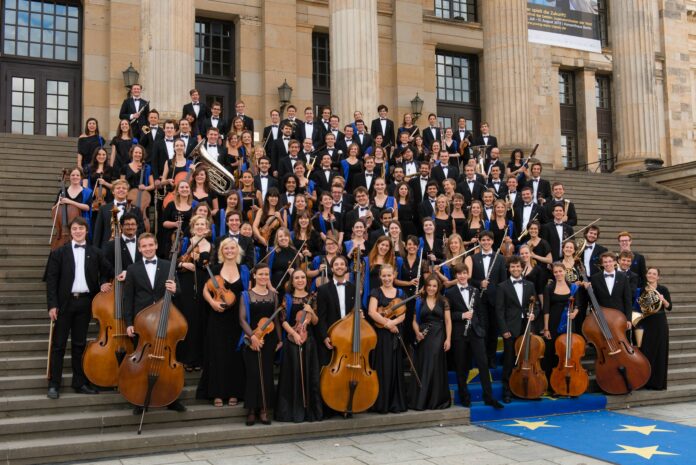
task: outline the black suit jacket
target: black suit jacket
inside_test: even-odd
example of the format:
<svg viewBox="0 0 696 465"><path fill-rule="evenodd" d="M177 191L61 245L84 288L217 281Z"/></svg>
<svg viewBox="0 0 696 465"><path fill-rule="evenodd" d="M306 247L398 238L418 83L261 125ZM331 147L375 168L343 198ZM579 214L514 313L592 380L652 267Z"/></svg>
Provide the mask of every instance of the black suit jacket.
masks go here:
<svg viewBox="0 0 696 465"><path fill-rule="evenodd" d="M220 116L217 127L219 131L220 136L221 140L227 137L227 133L229 129L229 122L224 117ZM201 135L204 139L207 135L207 132L209 128L213 127L212 120L212 115L210 117L203 119L200 125L201 131Z"/></svg>
<svg viewBox="0 0 696 465"><path fill-rule="evenodd" d="M107 262L109 269L107 276L110 280L114 277L115 257L115 240L110 240L103 246L102 251L103 258ZM133 260L125 242L121 239L120 244L120 252L121 256L122 270L127 270L128 267L134 263L143 259L136 245L135 252L135 260Z"/></svg>
<svg viewBox="0 0 696 465"><path fill-rule="evenodd" d="M592 252L590 258L590 270L586 270L588 277L601 270L601 264L599 261L599 257L604 253L608 251L608 249L600 245L595 242L593 245ZM584 266L584 251L580 258Z"/></svg>
<svg viewBox="0 0 696 465"><path fill-rule="evenodd" d="M188 114L192 114L196 115L196 122L197 128L200 133L202 126L202 122L211 116L211 111L209 107L203 102L199 100L199 110L198 114L196 114L192 102L185 104L182 109L182 120Z"/></svg>
<svg viewBox="0 0 696 465"><path fill-rule="evenodd" d="M292 161L290 157L286 156L286 157L282 158L278 167L278 178L281 180L288 174L294 173ZM304 155L304 153L300 152L297 157L297 160L307 163L307 159Z"/></svg>
<svg viewBox="0 0 696 465"><path fill-rule="evenodd" d="M523 291L522 306L520 303L515 290L514 285L510 279L506 279L505 281L499 284L497 290L496 311L496 315L499 331L501 335L509 331L514 339L524 331L522 327L522 315L527 315L529 308L530 298L536 295L535 285L531 282L524 279L522 283ZM539 313L538 305L535 303L533 312L536 318Z"/></svg>
<svg viewBox="0 0 696 465"><path fill-rule="evenodd" d="M136 113L135 101L131 96L123 101L119 113L119 119L121 120L125 119L130 121L132 114ZM133 134L134 137L140 137L140 129L148 124L147 115L149 108L146 108L132 124ZM147 100L140 98L140 110L143 110L148 104Z"/></svg>
<svg viewBox="0 0 696 465"><path fill-rule="evenodd" d="M409 179L408 184L411 190L412 200L415 205L420 205L424 198L426 194L421 188L421 183L420 174ZM429 177L429 181L430 180L435 178Z"/></svg>
<svg viewBox="0 0 696 465"><path fill-rule="evenodd" d="M634 258L630 268L638 277L638 286L643 288L645 283L645 276L647 272L646 261L644 256L637 252L633 252Z"/></svg>
<svg viewBox="0 0 696 465"><path fill-rule="evenodd" d="M391 143L393 146L396 143L395 136L394 122L390 119L386 119L386 132L383 131L380 118L377 118L373 120L372 119L370 133L373 139L379 134L383 135L383 146L386 146Z"/></svg>
<svg viewBox="0 0 696 465"><path fill-rule="evenodd" d="M342 156L338 158L340 159L347 158L348 154L348 147L354 143L358 145L360 150L359 151L359 157L364 153L364 149L359 143L359 139L354 135L351 141L346 141L345 137L341 140L336 142L336 148L342 152Z"/></svg>
<svg viewBox="0 0 696 465"><path fill-rule="evenodd" d="M553 261L561 260L562 255L560 249L562 242L559 237L554 222L550 222L542 225L540 236L548 242L551 247L551 250ZM573 233L573 227L563 222L563 240L572 235Z"/></svg>
<svg viewBox="0 0 696 465"><path fill-rule="evenodd" d="M489 180L487 184L486 185L486 189L493 189L496 193L495 195L496 199L504 199L507 194L508 190L507 186L503 180L501 179L497 190L496 190L492 180Z"/></svg>
<svg viewBox="0 0 696 465"><path fill-rule="evenodd" d="M191 153L196 146L198 142L196 135L192 133L190 133L187 142L186 139L182 138L186 143L185 156L189 157Z"/></svg>
<svg viewBox="0 0 696 465"><path fill-rule="evenodd" d="M96 214L96 217L93 234L93 245L98 248L102 248L111 238L112 218L112 210L114 206L113 202L101 206ZM138 209L131 205L127 207L126 211L135 215L137 218L138 227L137 232L138 235L144 232L144 225L142 215Z"/></svg>
<svg viewBox="0 0 696 465"><path fill-rule="evenodd" d="M156 130L156 134L152 130L146 135L142 135L139 139L139 143L147 150L147 154L146 161L152 163L153 157L152 151L156 142L164 139L164 129L160 128Z"/></svg>
<svg viewBox="0 0 696 465"><path fill-rule="evenodd" d="M268 190L269 188L274 187L279 188L279 184L278 179L274 177L269 174L268 181ZM261 180L260 176L258 173L254 178L254 184L255 188L259 191L262 191Z"/></svg>
<svg viewBox="0 0 696 465"><path fill-rule="evenodd" d="M461 193L464 196L466 205L470 206L473 200L481 200L483 193L486 189L486 186L482 183L478 181L474 182L473 186L473 190L470 190L467 179L463 178L457 186L457 192Z"/></svg>
<svg viewBox="0 0 696 465"><path fill-rule="evenodd" d="M621 311L626 317L628 321L631 321L632 305L632 297L630 284L625 274L620 272L615 271L615 282L610 295L604 276L604 271L594 274L590 279L593 291L600 306L615 309Z"/></svg>
<svg viewBox="0 0 696 465"><path fill-rule="evenodd" d="M278 125L277 136L278 137L273 137L272 129L272 125L270 125L263 128L263 141L265 141L270 137L271 139L266 146L267 152L270 147L270 144L274 141L281 137L282 137L282 133L280 125Z"/></svg>
<svg viewBox="0 0 696 465"><path fill-rule="evenodd" d="M336 287L333 280L317 288L317 311L318 321L316 326L317 344L323 344L324 339L328 336L328 329L337 321L341 319L340 310L340 304ZM355 305L355 288L352 282L346 281L345 288L345 307L346 315L352 311Z"/></svg>
<svg viewBox="0 0 696 465"><path fill-rule="evenodd" d="M565 208L565 201L557 201L552 198L544 204L546 218L550 221L553 219L553 210L556 205L559 205ZM568 218L567 223L571 226L577 226L577 216L575 208L573 202L569 202L567 212L567 216Z"/></svg>
<svg viewBox="0 0 696 465"><path fill-rule="evenodd" d="M316 189L320 195L323 192L330 192L332 180L340 175L333 170L329 170L329 177L328 182L324 172L321 168L317 166L310 175L309 179L315 182L315 191Z"/></svg>
<svg viewBox="0 0 696 465"><path fill-rule="evenodd" d="M515 215L514 221L515 229L518 237L528 226L528 224L523 224L523 219L524 203L521 199L521 195L518 190L518 194L516 197ZM532 203L531 208L531 212L529 218L529 222L536 217L536 220L543 223L545 216L543 207L535 203ZM522 239L525 243L528 238L527 237Z"/></svg>
<svg viewBox="0 0 696 465"><path fill-rule="evenodd" d="M128 267L124 287L124 298L123 305L124 317L127 326L133 326L134 319L139 312L148 306L153 304L163 297L166 291L165 286L169 269L170 261L158 258L157 260L154 289L151 285L145 267L144 261L140 261Z"/></svg>
<svg viewBox="0 0 696 465"><path fill-rule="evenodd" d="M436 180L437 180L440 186L445 179L452 179L458 182L460 177L459 169L451 164L447 166L447 173L446 177L442 165L437 165L432 168L431 173L431 177Z"/></svg>
<svg viewBox="0 0 696 465"><path fill-rule="evenodd" d="M363 187L367 188L367 178L364 171L353 175L349 181L348 191L352 192L358 187ZM378 177L377 173L373 171L370 186L367 191L371 197L374 193L374 187L375 181Z"/></svg>
<svg viewBox="0 0 696 465"><path fill-rule="evenodd" d="M452 339L463 339L466 322L461 316L465 313L469 311L464 301L458 283L446 290L445 294L450 304L451 317L452 321ZM468 284L468 288L471 301L471 307L474 312L471 323L469 334L474 334L481 338L486 336L488 325L488 315L486 311L480 308L480 292L474 287Z"/></svg>
<svg viewBox="0 0 696 465"><path fill-rule="evenodd" d="M441 141L442 137L441 129L437 126L434 138L430 126L429 126L422 129L423 141L425 147L430 151L432 144L435 140Z"/></svg>
<svg viewBox="0 0 696 465"><path fill-rule="evenodd" d="M246 115L234 115L237 116L241 116L244 122L244 125L245 129L251 131L253 135L254 129L254 119Z"/></svg>
<svg viewBox="0 0 696 465"><path fill-rule="evenodd" d="M494 306L496 299L496 286L507 278L507 274L505 260L501 253L489 266L493 267L490 272L487 290L483 293L481 301ZM475 287L480 289L481 283L486 277L482 254L478 253L472 256L472 269L470 283ZM493 261L493 256L490 260Z"/></svg>
<svg viewBox="0 0 696 465"><path fill-rule="evenodd" d="M473 144L474 146L485 145L489 146L486 151L487 158L489 156L491 151L493 147L498 147L498 142L495 136L488 134L488 144L486 144L482 135L477 136L474 140Z"/></svg>
<svg viewBox="0 0 696 465"><path fill-rule="evenodd" d="M352 228L357 221L360 217L358 208L354 208L344 214L344 232L349 239L352 232ZM372 225L369 230L375 229L376 227L380 225L379 220L379 211L374 206L370 206L370 210L373 216Z"/></svg>
<svg viewBox="0 0 696 465"><path fill-rule="evenodd" d="M149 158L152 169L152 173L155 180L159 179L163 174L164 168L169 159L169 156L164 137L155 141L150 153L150 158Z"/></svg>
<svg viewBox="0 0 696 465"><path fill-rule="evenodd" d="M271 161L272 171L278 171L280 164L282 160L288 157L288 152L285 147L285 143L282 136L277 139L269 143L270 147L271 157L270 156Z"/></svg>
<svg viewBox="0 0 696 465"><path fill-rule="evenodd" d="M548 202L552 197L551 185L549 181L543 178L539 178L539 184L537 188L537 199L540 197L544 198ZM530 187L530 188L534 189L534 178L529 178L526 183L526 186Z"/></svg>
<svg viewBox="0 0 696 465"><path fill-rule="evenodd" d="M460 133L459 128L454 128L454 140L456 140L459 148L465 139L469 141L469 144L465 150L464 155L462 162L465 164L471 157L471 148L470 148L473 143L473 136L471 132L465 129L464 137L462 138Z"/></svg>
<svg viewBox="0 0 696 465"><path fill-rule="evenodd" d="M367 149L368 148L372 146L373 140L372 136L366 131L363 134L363 140L361 144L360 139L360 135L356 132L354 135L354 141L360 145L361 151L364 154Z"/></svg>
<svg viewBox="0 0 696 465"><path fill-rule="evenodd" d="M434 210L433 206L430 201L430 199L426 196L420 203L418 206L418 214L421 221L425 218L434 216Z"/></svg>
<svg viewBox="0 0 696 465"><path fill-rule="evenodd" d="M71 297L73 282L75 278L75 266L72 240L61 247L54 250L50 253L46 267L45 275L47 298L47 309L58 308L59 311L64 308ZM99 249L91 245L86 245L85 252L85 277L91 298L100 291L100 285L107 282L108 267Z"/></svg>
<svg viewBox="0 0 696 465"><path fill-rule="evenodd" d="M311 135L312 142L315 148L317 148L324 144L324 140L325 130L323 124L312 121L312 126L313 130ZM296 131L297 138L302 146L303 142L307 137L305 121L298 123Z"/></svg>

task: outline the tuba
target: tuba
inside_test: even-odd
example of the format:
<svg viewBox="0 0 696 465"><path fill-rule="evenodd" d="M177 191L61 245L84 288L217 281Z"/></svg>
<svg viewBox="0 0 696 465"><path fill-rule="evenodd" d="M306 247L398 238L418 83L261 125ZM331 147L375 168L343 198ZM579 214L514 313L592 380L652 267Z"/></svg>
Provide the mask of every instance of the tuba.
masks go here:
<svg viewBox="0 0 696 465"><path fill-rule="evenodd" d="M208 181L210 189L219 194L223 195L234 188L235 183L234 176L227 171L222 165L209 154L205 148L205 139L202 139L191 153L192 160L198 160L204 164L208 169Z"/></svg>

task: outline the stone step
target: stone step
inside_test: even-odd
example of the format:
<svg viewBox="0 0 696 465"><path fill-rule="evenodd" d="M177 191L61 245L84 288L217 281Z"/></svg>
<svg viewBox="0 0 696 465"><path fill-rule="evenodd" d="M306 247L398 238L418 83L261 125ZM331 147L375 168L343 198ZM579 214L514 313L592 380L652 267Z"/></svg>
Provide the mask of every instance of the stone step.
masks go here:
<svg viewBox="0 0 696 465"><path fill-rule="evenodd" d="M13 192L14 193L0 193L0 201L13 202L22 201L41 202L49 204L47 205L52 205L56 198L56 194L52 192L48 193L39 192L31 193L26 193L22 194Z"/></svg>
<svg viewBox="0 0 696 465"><path fill-rule="evenodd" d="M614 396L607 396L607 408L613 410L632 408L649 405L659 405L683 402L690 402L696 399L696 383L678 385L670 383L667 390L661 391L639 390L626 395Z"/></svg>
<svg viewBox="0 0 696 465"><path fill-rule="evenodd" d="M692 384L696 383L696 367L692 366L688 366L686 367L670 367L668 373L668 383L673 385Z"/></svg>

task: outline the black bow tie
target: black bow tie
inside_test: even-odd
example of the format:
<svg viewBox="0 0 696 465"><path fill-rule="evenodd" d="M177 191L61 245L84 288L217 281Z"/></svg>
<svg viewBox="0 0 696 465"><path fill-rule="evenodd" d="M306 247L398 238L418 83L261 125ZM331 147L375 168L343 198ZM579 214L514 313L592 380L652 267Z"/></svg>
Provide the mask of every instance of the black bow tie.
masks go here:
<svg viewBox="0 0 696 465"><path fill-rule="evenodd" d="M338 287L341 286L345 286L346 283L344 282L338 282L334 284Z"/></svg>
<svg viewBox="0 0 696 465"><path fill-rule="evenodd" d="M366 211L369 210L369 207L359 207L359 209L362 213L362 211Z"/></svg>
<svg viewBox="0 0 696 465"><path fill-rule="evenodd" d="M474 180L472 180L470 179L466 181L469 183L467 184L472 184L476 181Z"/></svg>
<svg viewBox="0 0 696 465"><path fill-rule="evenodd" d="M80 248L86 249L86 244L74 244L74 247L75 249Z"/></svg>
<svg viewBox="0 0 696 465"><path fill-rule="evenodd" d="M371 177L374 175L371 173L365 173L365 177Z"/></svg>
<svg viewBox="0 0 696 465"><path fill-rule="evenodd" d="M210 119L215 120L219 120L219 118L217 117L213 117Z"/></svg>
<svg viewBox="0 0 696 465"><path fill-rule="evenodd" d="M173 138L169 139L170 138L166 138L165 141L166 142L173 142L174 140Z"/></svg>
<svg viewBox="0 0 696 465"><path fill-rule="evenodd" d="M147 265L149 264L156 265L157 261L158 260L155 259L151 260L146 260L143 262Z"/></svg>
<svg viewBox="0 0 696 465"><path fill-rule="evenodd" d="M532 207L533 204L531 203L527 203L529 204L524 204L524 206L525 208L530 207Z"/></svg>
<svg viewBox="0 0 696 465"><path fill-rule="evenodd" d="M229 236L231 238L238 239L239 237L239 233L233 234L235 233L230 233Z"/></svg>
<svg viewBox="0 0 696 465"><path fill-rule="evenodd" d="M539 178L535 178L534 177L533 182L539 182Z"/></svg>
<svg viewBox="0 0 696 465"><path fill-rule="evenodd" d="M289 141L290 139L290 137L283 137L283 140L285 140Z"/></svg>
<svg viewBox="0 0 696 465"><path fill-rule="evenodd" d="M427 181L430 179L427 177L421 177L421 179L420 177L421 181Z"/></svg>
<svg viewBox="0 0 696 465"><path fill-rule="evenodd" d="M500 181L496 180L491 182L493 182L493 184L498 184L498 185L502 182Z"/></svg>
<svg viewBox="0 0 696 465"><path fill-rule="evenodd" d="M489 254L482 254L482 258L491 258L493 254L491 253L487 253Z"/></svg>
<svg viewBox="0 0 696 465"><path fill-rule="evenodd" d="M129 243L135 243L136 238L127 239L129 238L124 238L124 243L128 244Z"/></svg>
<svg viewBox="0 0 696 465"><path fill-rule="evenodd" d="M137 102L141 101L140 100L140 98L135 98L134 96L134 101Z"/></svg>
<svg viewBox="0 0 696 465"><path fill-rule="evenodd" d="M217 144L213 144L209 143L207 145L208 148L213 148L213 147L217 148Z"/></svg>
<svg viewBox="0 0 696 465"><path fill-rule="evenodd" d="M118 202L115 204L119 207L123 207L125 208L127 204L127 202L123 201L125 202Z"/></svg>
<svg viewBox="0 0 696 465"><path fill-rule="evenodd" d="M160 128L157 126L150 126L151 130L156 130Z"/></svg>
<svg viewBox="0 0 696 465"><path fill-rule="evenodd" d="M275 125L275 124L270 127L274 128L278 128L278 125Z"/></svg>
<svg viewBox="0 0 696 465"><path fill-rule="evenodd" d="M305 122L305 125L313 125L313 123L311 122Z"/></svg>
<svg viewBox="0 0 696 465"><path fill-rule="evenodd" d="M591 250L593 249L593 245L588 245L587 247L586 245L586 250Z"/></svg>
<svg viewBox="0 0 696 465"><path fill-rule="evenodd" d="M189 135L187 134L180 134L180 136L179 137L183 139L183 138L187 138L185 139L189 138Z"/></svg>
<svg viewBox="0 0 696 465"><path fill-rule="evenodd" d="M609 277L610 278L614 278L614 274L612 273L605 273L604 276L605 278Z"/></svg>
<svg viewBox="0 0 696 465"><path fill-rule="evenodd" d="M512 282L514 285L517 284L522 284L523 280L522 282L522 279L518 279L520 280L512 280Z"/></svg>
<svg viewBox="0 0 696 465"><path fill-rule="evenodd" d="M201 104L198 102L192 102L193 107L194 106L197 106Z"/></svg>
<svg viewBox="0 0 696 465"><path fill-rule="evenodd" d="M268 177L268 175L260 175L260 178L263 179L267 179Z"/></svg>
<svg viewBox="0 0 696 465"><path fill-rule="evenodd" d="M464 287L460 287L460 291L461 291L463 292L468 290L468 288Z"/></svg>

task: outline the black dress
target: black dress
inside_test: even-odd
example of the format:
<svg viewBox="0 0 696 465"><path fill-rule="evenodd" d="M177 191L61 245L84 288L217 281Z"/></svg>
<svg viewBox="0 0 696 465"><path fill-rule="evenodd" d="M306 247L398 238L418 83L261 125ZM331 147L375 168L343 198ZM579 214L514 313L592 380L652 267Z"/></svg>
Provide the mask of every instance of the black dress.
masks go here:
<svg viewBox="0 0 696 465"><path fill-rule="evenodd" d="M444 236L448 237L452 234L453 230L453 224L452 220L450 216L446 219L441 219L434 216L435 230L434 235L436 239L442 240Z"/></svg>
<svg viewBox="0 0 696 465"><path fill-rule="evenodd" d="M314 256L319 255L323 250L323 243L320 234L316 230L312 230L308 239L305 244L307 248L312 254ZM293 240L293 244L298 252L304 241L305 240L294 238ZM301 262L302 257L298 257L296 264Z"/></svg>
<svg viewBox="0 0 696 465"><path fill-rule="evenodd" d="M666 314L664 308L658 312L642 320L639 325L644 331L642 342L640 349L650 362L652 370L650 379L645 387L649 389L662 390L667 389L668 360L669 348L669 329ZM671 311L672 305L669 290L664 286L658 285L656 291L663 295L670 305L668 311Z"/></svg>
<svg viewBox="0 0 696 465"><path fill-rule="evenodd" d="M322 215L325 231L323 230L322 225L319 216L314 217L312 221L314 231L321 233L328 234L334 232L336 240L339 232L343 231L343 215L339 213L333 212L334 219L330 220L325 216ZM322 252L323 250L323 243L322 245Z"/></svg>
<svg viewBox="0 0 696 465"><path fill-rule="evenodd" d="M120 172L122 167L128 164L130 161L129 151L133 145L133 139L124 139L115 136L111 141L110 145L115 147L116 152L113 164L114 171L118 173Z"/></svg>
<svg viewBox="0 0 696 465"><path fill-rule="evenodd" d="M458 234L462 237L463 240L466 240L465 237L468 227L468 223L466 217L461 217L463 218L453 218L454 222L454 228L455 226L454 232Z"/></svg>
<svg viewBox="0 0 696 465"><path fill-rule="evenodd" d="M504 225L501 229L494 219L490 223L489 230L493 233L494 237L493 250L498 250L500 247L505 236L505 231L508 226L508 222L506 220Z"/></svg>
<svg viewBox="0 0 696 465"><path fill-rule="evenodd" d="M189 367L202 367L203 359L206 320L210 311L209 306L202 295L204 286L209 277L204 265L209 261L210 252L201 252L199 258L194 263L197 271L193 272L180 268L177 274L180 290L172 300L188 322L188 330L184 339L177 344L177 360Z"/></svg>
<svg viewBox="0 0 696 465"><path fill-rule="evenodd" d="M398 218L402 231L402 236L404 239L411 235L418 236L417 218L415 210L411 202L404 204L397 203L398 213Z"/></svg>
<svg viewBox="0 0 696 465"><path fill-rule="evenodd" d="M181 215L182 221L182 237L188 236L190 220L193 212L193 207L185 211L181 211L176 208L176 203L172 200L163 211L162 221L171 221L176 222ZM157 239L159 240L158 251L161 257L168 257L171 253L172 239L173 241L172 235L176 232L176 228L169 229L162 226L160 229L161 237Z"/></svg>
<svg viewBox="0 0 696 465"><path fill-rule="evenodd" d="M82 156L82 169L87 168L90 164L95 150L99 147L103 146L103 139L98 135L93 135L91 136L81 137L78 139L77 148L78 153Z"/></svg>
<svg viewBox="0 0 696 465"><path fill-rule="evenodd" d="M124 176L129 185L129 189L137 188L140 184L140 178L141 170L135 171L132 170L129 164L124 164L126 165L121 166L120 171L121 176ZM143 184L147 185L149 180L147 179L143 179Z"/></svg>
<svg viewBox="0 0 696 465"><path fill-rule="evenodd" d="M420 342L414 350L414 364L421 381L421 388L413 379L409 391L409 408L416 410L428 410L449 408L451 401L448 381L447 360L446 353L443 348L444 342L446 337L444 317L448 304L443 298L439 298L433 309L429 308L425 300L422 301L420 310L421 320L420 325L429 325L429 331L425 339Z"/></svg>
<svg viewBox="0 0 696 465"><path fill-rule="evenodd" d="M250 409L260 409L264 407L264 397L267 409L271 407L274 397L273 361L275 356L275 350L278 340L276 330L266 335L260 354L247 346L243 348L243 355L246 377L244 394L245 408ZM264 317L270 318L274 312L277 305L276 295L270 292L266 295L259 295L250 289L249 294L250 307L248 311L250 318L249 324L252 329L256 328L259 320ZM264 388L262 393L259 362L262 368Z"/></svg>
<svg viewBox="0 0 696 465"><path fill-rule="evenodd" d="M479 227L471 227L471 225L467 222L464 229L463 238L466 243L471 242L473 238L478 237L479 233L485 228L482 221Z"/></svg>
<svg viewBox="0 0 696 465"><path fill-rule="evenodd" d="M570 293L566 294L557 294L554 292L556 284L555 281L545 287L544 294L543 315L549 314L549 322L548 326L551 336L550 340L544 339L546 346L545 355L542 360L542 364L548 379L553 369L558 363L558 357L555 350L555 340L559 334L558 330L565 308L568 304Z"/></svg>
<svg viewBox="0 0 696 465"><path fill-rule="evenodd" d="M284 285L290 278L290 273L287 271L291 263L297 254L297 250L287 247L289 248L276 248L271 266L271 282L273 286L279 293L279 298L284 295ZM299 258L292 264L295 269L299 268L300 260ZM284 281L281 283L281 277Z"/></svg>
<svg viewBox="0 0 696 465"><path fill-rule="evenodd" d="M380 413L399 413L407 410L407 402L402 359L402 351L397 336L386 329L374 327L377 334L377 345L370 355L372 368L377 372L379 384L379 395L370 410ZM392 299L385 296L380 287L371 290L370 296L377 299L378 306L388 306Z"/></svg>
<svg viewBox="0 0 696 465"><path fill-rule="evenodd" d="M313 336L313 330L311 324L307 328L307 339L301 348L288 338L284 344L277 390L277 396L274 417L277 421L290 422L321 421L323 412L323 405L319 385L320 371L317 348ZM290 315L286 321L293 327L296 322L297 311L303 310L307 298L293 299ZM303 383L300 374L305 375ZM307 408L303 405L306 398ZM302 392L303 387L305 391L304 398ZM300 357L302 361L302 367L300 363Z"/></svg>
<svg viewBox="0 0 696 465"><path fill-rule="evenodd" d="M403 337L404 341L407 345L407 347L415 341L415 336L412 325L407 323L412 321L415 309L415 300L412 300L406 304L407 309L405 319L406 324L403 325ZM417 256L413 264L409 264L408 259L404 257L399 279L403 281L410 281L418 277L419 264L420 262ZM413 295L416 290L416 286L404 286L401 287L405 297ZM422 276L423 273L421 269L421 283L423 279Z"/></svg>
<svg viewBox="0 0 696 465"><path fill-rule="evenodd" d="M199 386L203 398L212 399L218 398L223 399L235 398L239 399L243 397L245 382L245 373L241 350L238 346L242 331L239 321L239 303L244 286L241 278L232 283L225 281L225 288L232 291L236 297L234 305L220 313L208 308L205 341L205 355L202 375ZM215 275L220 272L221 265L212 270Z"/></svg>

